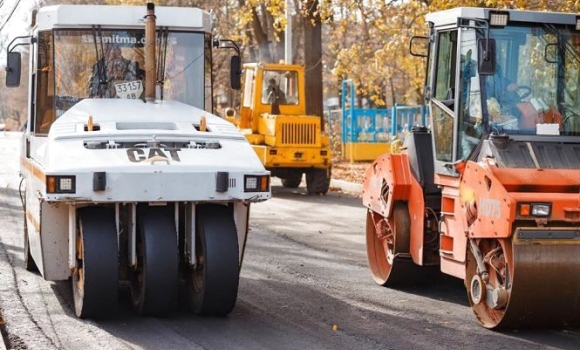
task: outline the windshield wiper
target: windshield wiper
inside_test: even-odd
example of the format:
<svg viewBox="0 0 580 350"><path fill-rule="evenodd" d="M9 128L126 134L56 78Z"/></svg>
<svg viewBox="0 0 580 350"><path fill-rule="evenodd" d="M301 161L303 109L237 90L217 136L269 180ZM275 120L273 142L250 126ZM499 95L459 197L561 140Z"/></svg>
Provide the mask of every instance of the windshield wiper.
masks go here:
<svg viewBox="0 0 580 350"><path fill-rule="evenodd" d="M107 75L108 71L105 60L104 55L104 50L102 36L101 26L93 26L93 38L95 50L95 54L97 61L96 66L93 67L93 70L90 83L89 96L91 96L91 93L96 93L96 97L103 97L104 88L107 84L109 80ZM97 75L98 81L97 86L94 86L95 82L94 77L95 72ZM98 40L100 44L100 54L99 49L97 42ZM96 67L96 72L94 71Z"/></svg>
<svg viewBox="0 0 580 350"><path fill-rule="evenodd" d="M163 100L164 98L164 91L166 72L165 73L167 52L168 34L168 29L166 26L165 29L161 28L161 34L158 52L157 65L157 70L156 68L157 76L157 84L160 85L160 99Z"/></svg>

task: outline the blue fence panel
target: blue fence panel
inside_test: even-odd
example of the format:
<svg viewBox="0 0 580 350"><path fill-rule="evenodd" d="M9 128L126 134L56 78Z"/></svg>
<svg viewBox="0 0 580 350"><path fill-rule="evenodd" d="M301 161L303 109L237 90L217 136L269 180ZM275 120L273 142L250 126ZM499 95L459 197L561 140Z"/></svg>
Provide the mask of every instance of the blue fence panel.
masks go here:
<svg viewBox="0 0 580 350"><path fill-rule="evenodd" d="M343 143L370 142L390 142L394 134L401 139L406 131L415 125L426 125L426 110L425 106L408 106L396 104L393 108L371 109L356 108L356 97L354 85L351 80L345 80L342 84L342 122L341 139Z"/></svg>

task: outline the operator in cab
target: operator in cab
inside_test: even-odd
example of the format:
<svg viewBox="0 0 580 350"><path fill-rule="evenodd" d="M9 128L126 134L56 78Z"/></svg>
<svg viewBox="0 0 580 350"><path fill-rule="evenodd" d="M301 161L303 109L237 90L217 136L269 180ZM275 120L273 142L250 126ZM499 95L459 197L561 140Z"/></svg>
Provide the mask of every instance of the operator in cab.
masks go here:
<svg viewBox="0 0 580 350"><path fill-rule="evenodd" d="M274 104L274 102L276 102L280 104L286 104L286 98L284 92L280 89L279 85L275 79L271 77L268 81L266 92L264 95L267 99L267 103L270 104Z"/></svg>
<svg viewBox="0 0 580 350"><path fill-rule="evenodd" d="M91 76L88 83L88 94L90 98L140 98L143 91L143 82L145 71L139 67L139 63L134 61L129 60L123 57L121 49L117 44L107 44L103 51L103 55L93 67Z"/></svg>

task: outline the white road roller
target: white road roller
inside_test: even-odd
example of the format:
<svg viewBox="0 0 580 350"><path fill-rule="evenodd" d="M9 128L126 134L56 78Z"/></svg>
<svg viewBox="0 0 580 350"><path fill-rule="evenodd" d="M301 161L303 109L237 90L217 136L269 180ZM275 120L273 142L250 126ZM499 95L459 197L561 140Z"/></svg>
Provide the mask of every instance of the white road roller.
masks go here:
<svg viewBox="0 0 580 350"><path fill-rule="evenodd" d="M28 122L22 142L21 171L23 179L21 187L25 217L25 257L27 269L37 267L44 278L51 281L72 279L76 315L80 317L106 317L116 309L119 282L129 281L133 305L139 314L156 316L171 313L178 299L178 289L184 284L191 309L198 314L227 315L236 302L240 270L247 238L250 203L270 199L270 176L246 140L231 123L212 115L211 22L209 13L194 8L156 7L150 3L146 7L77 5L61 5L42 8L36 13L31 36L15 38L8 49L7 86L18 86L20 81L20 53L14 50L18 45L28 45L30 51L29 106ZM231 68L232 87L239 88L239 55L232 55ZM236 46L231 41L219 47Z"/></svg>

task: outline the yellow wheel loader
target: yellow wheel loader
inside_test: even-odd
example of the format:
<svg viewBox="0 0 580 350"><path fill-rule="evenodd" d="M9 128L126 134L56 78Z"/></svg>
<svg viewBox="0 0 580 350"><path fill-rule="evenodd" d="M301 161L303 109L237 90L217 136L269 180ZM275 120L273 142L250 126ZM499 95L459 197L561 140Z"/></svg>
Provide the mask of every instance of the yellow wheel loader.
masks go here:
<svg viewBox="0 0 580 350"><path fill-rule="evenodd" d="M295 188L301 184L302 174L306 175L307 190L309 194L327 194L330 182L332 162L328 136L322 134L322 116L306 116L306 104L304 70L302 65L251 63L243 66L244 70L242 81L243 85L240 108L236 112L230 109L225 118L238 126L252 146L267 170L271 170L271 175L281 178L284 187Z"/></svg>

